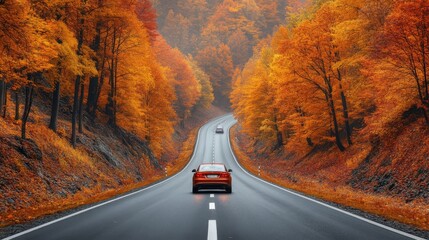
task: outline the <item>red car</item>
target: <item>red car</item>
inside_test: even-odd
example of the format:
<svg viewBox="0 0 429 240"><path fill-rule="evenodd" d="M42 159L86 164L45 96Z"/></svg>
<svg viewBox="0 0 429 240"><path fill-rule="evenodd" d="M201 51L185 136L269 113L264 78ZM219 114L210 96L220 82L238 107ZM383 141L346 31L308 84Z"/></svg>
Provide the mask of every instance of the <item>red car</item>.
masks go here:
<svg viewBox="0 0 429 240"><path fill-rule="evenodd" d="M225 189L227 193L232 193L232 179L231 174L232 170L226 168L224 164L216 163L204 163L199 166L198 169L193 169L192 172L194 172L193 179L192 193L197 193L201 189Z"/></svg>

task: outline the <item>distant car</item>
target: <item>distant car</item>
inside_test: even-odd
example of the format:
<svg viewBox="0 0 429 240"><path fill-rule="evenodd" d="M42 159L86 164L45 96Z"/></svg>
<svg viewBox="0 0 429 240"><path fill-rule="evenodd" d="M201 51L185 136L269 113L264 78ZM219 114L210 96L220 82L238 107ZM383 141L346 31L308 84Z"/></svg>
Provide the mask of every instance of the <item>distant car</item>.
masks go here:
<svg viewBox="0 0 429 240"><path fill-rule="evenodd" d="M225 189L227 193L232 193L232 179L231 175L232 169L227 169L225 165L220 163L204 163L199 166L198 169L194 169L191 171L195 173L193 175L192 192L197 193L201 189Z"/></svg>
<svg viewBox="0 0 429 240"><path fill-rule="evenodd" d="M220 125L219 124L216 128L215 132L218 133L222 133L223 135L224 132L223 127Z"/></svg>

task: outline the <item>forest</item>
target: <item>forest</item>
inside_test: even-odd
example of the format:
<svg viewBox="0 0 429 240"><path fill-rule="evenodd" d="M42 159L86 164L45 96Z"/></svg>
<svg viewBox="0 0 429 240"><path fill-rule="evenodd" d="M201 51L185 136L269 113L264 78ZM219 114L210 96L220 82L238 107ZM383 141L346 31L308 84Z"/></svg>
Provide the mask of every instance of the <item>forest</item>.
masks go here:
<svg viewBox="0 0 429 240"><path fill-rule="evenodd" d="M49 128L57 132L58 111L68 108L71 114L71 142L75 147L77 134L82 133L82 118L87 115L92 119L98 118L113 126L117 126L147 141L157 157L163 154L162 145L171 145L174 126L184 124L196 108L208 108L213 101L215 105L228 109L230 105L229 98L234 71L243 67L253 53L253 47L272 32L274 28L284 21L286 12L286 1L223 1L185 0L163 2L159 1L139 0L112 1L108 0L66 0L21 1L5 1L1 6L1 20L0 33L3 40L0 47L2 52L0 75L1 87L0 94L3 117L7 115L8 98L13 99L15 120L22 122L22 139L26 138L26 128L35 94L42 92L51 95Z"/></svg>
<svg viewBox="0 0 429 240"><path fill-rule="evenodd" d="M428 63L429 51L429 2L425 0L408 1L396 0L324 0L300 2L288 7L285 24L279 26L273 34L258 42L250 59L241 69L234 71L230 97L234 114L239 123L232 136L238 156L246 160L242 162L255 174L262 171L270 181L325 199L419 226L425 229L429 228L426 209L428 203L429 165L428 160L429 144L427 140L429 121Z"/></svg>
<svg viewBox="0 0 429 240"><path fill-rule="evenodd" d="M411 110L416 114L423 117L425 126L429 124L427 113L429 104L427 66L429 32L427 28L428 20L428 1L405 1L383 0L372 1L356 0L352 1L336 0L334 1L319 1L301 11L291 13L288 17L288 25L280 27L275 34L266 41L261 43L258 51L245 66L243 70L234 74L232 98L233 108L246 133L270 148L285 148L291 151L302 152L316 145L334 143L341 152L352 144L356 131L363 128L374 137L381 137L397 125L402 113Z"/></svg>
<svg viewBox="0 0 429 240"><path fill-rule="evenodd" d="M22 120L22 138L26 139L26 126L31 110L34 94L43 92L52 95L49 128L57 132L58 111L65 108L70 108L71 118L71 143L76 146L76 136L82 132L82 118L84 113L93 119L100 117L112 126L117 126L136 135L148 142L155 155L160 156L163 152L162 144L170 145L174 125L189 118L193 108L199 106L208 107L213 99L211 83L193 60L167 44L157 32L156 13L149 0L135 1L47 1L5 1L0 8L1 14L0 35L2 40L0 47L2 53L0 74L1 84L0 96L2 100L0 106L5 118L8 95L13 96L15 106L15 120ZM23 106L22 115L20 111L20 100Z"/></svg>
<svg viewBox="0 0 429 240"><path fill-rule="evenodd" d="M220 112L211 106L214 98L211 80L194 58L169 45L158 31L156 11L150 0L41 0L11 1L0 1L0 168L0 189L1 193L0 210L0 226L36 218L47 213L71 208L110 197L161 179L167 170L172 174L179 169L192 152L192 142L195 138L195 128L204 121Z"/></svg>
<svg viewBox="0 0 429 240"><path fill-rule="evenodd" d="M429 2L424 0L95 0L0 0L0 174L0 189L6 201L0 203L0 226L19 220L32 219L48 211L70 208L70 202L80 202L102 192L110 194L118 187L157 180L162 177L161 168L179 170L178 158L183 164L190 155L198 126L210 117L231 111L238 122L231 132L234 148L246 167L253 169L260 168L275 181L287 182L287 186L343 204L358 203L355 207L389 217L400 208L402 212L398 220L429 229L429 218L406 203L416 202L417 206L427 206L429 177L429 143L427 139L429 120L428 60L429 56ZM384 203L387 195L392 206L386 210L370 209L359 205L365 198ZM22 179L33 179L31 184L43 186L43 190L36 190ZM36 209L29 210L31 205L46 201L50 202ZM344 199L329 199L336 194Z"/></svg>
<svg viewBox="0 0 429 240"><path fill-rule="evenodd" d="M209 77L213 87L215 105L230 108L229 96L231 91L231 80L235 71L242 68L253 54L254 48L258 43L272 33L281 24L285 22L286 10L287 0L274 1L262 0L248 1L222 0L174 0L170 1L154 0L154 6L157 10L159 30L170 45L179 49L185 54L193 56L198 65Z"/></svg>

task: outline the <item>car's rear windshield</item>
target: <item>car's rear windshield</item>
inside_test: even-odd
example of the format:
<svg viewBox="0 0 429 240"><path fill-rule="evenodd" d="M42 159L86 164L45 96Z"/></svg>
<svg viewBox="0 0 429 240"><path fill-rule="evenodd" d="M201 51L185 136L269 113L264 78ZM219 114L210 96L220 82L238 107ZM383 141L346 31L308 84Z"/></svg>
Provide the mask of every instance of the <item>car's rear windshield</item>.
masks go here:
<svg viewBox="0 0 429 240"><path fill-rule="evenodd" d="M226 170L224 166L222 165L202 165L199 167L199 171L203 172L212 171L224 171Z"/></svg>

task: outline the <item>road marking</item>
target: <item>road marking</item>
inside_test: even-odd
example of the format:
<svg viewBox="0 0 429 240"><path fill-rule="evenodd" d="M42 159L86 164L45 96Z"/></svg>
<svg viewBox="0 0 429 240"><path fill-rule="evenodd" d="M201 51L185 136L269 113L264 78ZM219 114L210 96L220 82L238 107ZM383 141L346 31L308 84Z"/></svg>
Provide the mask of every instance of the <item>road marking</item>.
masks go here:
<svg viewBox="0 0 429 240"><path fill-rule="evenodd" d="M214 198L214 194L210 194L210 198Z"/></svg>
<svg viewBox="0 0 429 240"><path fill-rule="evenodd" d="M206 125L203 125L198 131L197 138L190 161L187 164L181 171L160 182L128 194L112 199L82 210L60 218L54 220L35 227L31 228L10 236L2 239L3 240L11 240L42 228L64 220L94 209L122 199L148 190L157 186L168 182L186 170L193 161L196 153L196 149L199 144L201 137L201 129ZM227 116L225 115L218 117L208 122L214 122Z"/></svg>
<svg viewBox="0 0 429 240"><path fill-rule="evenodd" d="M211 210L215 210L215 203L214 202L210 202L209 205L209 209Z"/></svg>
<svg viewBox="0 0 429 240"><path fill-rule="evenodd" d="M228 137L227 139L230 151L236 163L240 168L242 170L247 174L252 177L258 180L276 188L294 195L305 199L310 201L321 205L331 209L366 222L373 225L380 227L403 236L409 237L409 238L417 240L425 240L425 239L399 230L379 223L373 221L365 218L346 211L327 204L308 197L298 193L292 191L282 187L276 185L257 177L250 173L246 170L239 164L237 159L235 156L230 143L230 139L229 135L230 129L235 123L229 127L228 130Z"/></svg>
<svg viewBox="0 0 429 240"><path fill-rule="evenodd" d="M208 223L208 231L207 240L217 240L217 231L216 220L209 220Z"/></svg>

